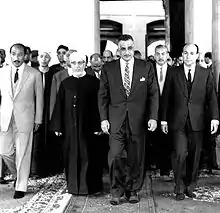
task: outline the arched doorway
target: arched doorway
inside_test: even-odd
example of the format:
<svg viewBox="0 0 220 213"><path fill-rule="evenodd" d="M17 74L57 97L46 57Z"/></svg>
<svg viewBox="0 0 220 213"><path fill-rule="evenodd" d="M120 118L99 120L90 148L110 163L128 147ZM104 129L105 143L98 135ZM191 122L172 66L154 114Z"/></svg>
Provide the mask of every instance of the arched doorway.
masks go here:
<svg viewBox="0 0 220 213"><path fill-rule="evenodd" d="M116 43L117 45L118 39L122 33L122 24L118 22L110 20L104 19L106 20L100 20L100 38L101 42L100 47L101 51L100 49L101 55L105 49L108 42L108 40L111 45L112 41L115 45Z"/></svg>
<svg viewBox="0 0 220 213"><path fill-rule="evenodd" d="M164 20L158 20L156 21L151 22L146 25L146 30L145 45L145 49L146 59L148 55L149 57L148 51L151 55L152 53L151 49L150 52L149 49L149 48L153 46L152 44L155 42L161 41L162 42L164 41L165 43L165 25Z"/></svg>

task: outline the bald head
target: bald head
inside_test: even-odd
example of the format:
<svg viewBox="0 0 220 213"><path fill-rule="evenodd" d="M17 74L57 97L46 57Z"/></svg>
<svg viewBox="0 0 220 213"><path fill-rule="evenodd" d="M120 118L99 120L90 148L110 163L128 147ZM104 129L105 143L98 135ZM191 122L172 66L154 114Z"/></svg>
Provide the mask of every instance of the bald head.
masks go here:
<svg viewBox="0 0 220 213"><path fill-rule="evenodd" d="M90 60L91 67L94 71L99 72L102 68L103 63L102 62L101 55L98 53L94 53L96 54L91 55Z"/></svg>
<svg viewBox="0 0 220 213"><path fill-rule="evenodd" d="M198 58L199 54L198 50L198 46L194 44L186 44L183 49L183 53L182 53L184 65L188 67L195 66L197 58Z"/></svg>
<svg viewBox="0 0 220 213"><path fill-rule="evenodd" d="M104 62L109 62L113 60L113 55L111 51L109 50L105 50L103 53L103 62L106 63Z"/></svg>

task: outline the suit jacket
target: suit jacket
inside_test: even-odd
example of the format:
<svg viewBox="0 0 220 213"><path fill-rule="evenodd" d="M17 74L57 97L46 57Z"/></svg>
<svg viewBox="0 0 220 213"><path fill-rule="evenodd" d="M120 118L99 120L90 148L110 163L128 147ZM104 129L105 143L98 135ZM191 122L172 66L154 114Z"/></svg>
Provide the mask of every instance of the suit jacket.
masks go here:
<svg viewBox="0 0 220 213"><path fill-rule="evenodd" d="M109 120L110 124L110 132L115 133L119 131L125 119L127 112L130 126L132 133L138 133L146 128L146 123L148 119L153 119L157 120L158 108L159 103L158 100L158 94L159 96L155 75L152 64L148 62L138 59L134 59L133 76L130 94L127 98L124 88L121 74L120 65L120 60L116 60L111 62L104 65L101 76L100 80L99 99L99 106L101 121L105 120Z"/></svg>
<svg viewBox="0 0 220 213"><path fill-rule="evenodd" d="M207 106L211 116L211 119L219 119L217 99L212 73L207 71L208 70L198 65L196 65L194 77L191 92L188 98L187 82L183 66L177 67L172 68L167 74L167 79L164 88L162 112L161 115L162 116L161 121L168 121L168 128L172 131L177 131L183 129L185 125L188 115L191 122L193 132L194 131L201 131L204 129L205 121L205 111Z"/></svg>
<svg viewBox="0 0 220 213"><path fill-rule="evenodd" d="M97 76L95 74L91 67L87 67L85 70L87 74L95 77Z"/></svg>
<svg viewBox="0 0 220 213"><path fill-rule="evenodd" d="M157 63L153 63L155 73L156 79L157 84L159 92L159 106L158 115L158 119L159 121L161 116L161 112L162 104L163 104L162 102L162 98L164 91L164 87L163 88L162 95L160 92L159 85L159 81L157 73L156 64ZM165 83L167 78L167 74L172 67L169 65L167 67L167 73L166 73L164 85L165 87ZM158 126L157 128L159 128Z"/></svg>
<svg viewBox="0 0 220 213"><path fill-rule="evenodd" d="M61 82L68 77L69 77L68 70L66 69L64 69L58 72L53 75L51 88L50 99L50 120L52 116L52 115L55 105L56 101L56 97L60 87Z"/></svg>
<svg viewBox="0 0 220 213"><path fill-rule="evenodd" d="M34 123L38 123L38 124L42 123L43 107L43 92L42 79L41 75L39 71L25 64L21 81L19 86L16 90L14 96L12 91L11 70L11 66L7 66L2 69L0 73L0 90L2 99L1 102L1 112L0 123L1 131L7 131L11 120L12 114L14 115L15 122L19 132L32 132Z"/></svg>

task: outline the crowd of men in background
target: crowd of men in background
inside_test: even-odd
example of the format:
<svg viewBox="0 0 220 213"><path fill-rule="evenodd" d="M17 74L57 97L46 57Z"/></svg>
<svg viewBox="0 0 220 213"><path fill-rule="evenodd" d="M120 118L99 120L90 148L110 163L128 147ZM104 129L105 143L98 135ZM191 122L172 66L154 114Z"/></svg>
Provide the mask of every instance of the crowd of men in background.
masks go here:
<svg viewBox="0 0 220 213"><path fill-rule="evenodd" d="M29 172L32 177L39 178L60 173L65 169L69 193L76 194L90 194L100 192L102 188L102 179L103 171L109 170L112 198L110 203L117 206L124 192L131 204L139 201L137 192L140 187L142 179L138 180L142 168L137 171L137 158L140 154L137 149L137 155L128 162L134 167L128 174L124 170L122 160L117 161L119 149L117 144L120 137L130 138L135 128L131 126L133 117L129 113L135 114L135 110L144 110L140 116L148 116L145 111L145 107L125 111L125 119L121 123L120 135L115 128L110 130L108 119L112 116L105 113L111 113L122 103L126 104L129 97L138 107L140 100L134 100L138 96L132 89L131 77L124 81L126 98L119 101L121 97L116 96L121 92L113 88L122 86L115 81L111 82L116 75L109 74L118 68L118 61L123 60L127 62L132 61L132 65L139 64L139 69L134 67L133 73L143 70L142 76L138 76L141 83L152 81L151 85L139 87L139 95L146 95L146 102L155 100L149 98L159 99L152 105L159 112L155 117L153 113L149 114L148 129L146 148L146 164L144 168L148 170L159 170L161 178L165 181L171 181L171 171L174 170L177 179L181 182L177 165L172 165L173 149L173 137L177 138L181 136L168 134L166 113L162 105L176 109L178 100L172 99L174 106L168 104L170 91L165 90L165 99L163 95L164 88L177 86L172 81L176 80L176 75L174 71L168 71L174 67L187 66L187 51L194 53L194 45L184 46L183 55L174 59L170 57L168 49L165 45L157 45L154 56L149 56L145 61L139 50L134 50L134 43L133 38L125 35L120 41L119 48L114 55L110 50L106 50L101 54L95 53L88 57L75 50L61 44L57 49L57 57L60 63L49 66L51 56L49 52L33 50L21 44L16 44L11 47L10 52L12 63L17 69L24 65L22 76L28 70L34 77L34 83L28 83L33 86L39 82L39 75L43 90L34 88L32 93L23 96L20 100L24 101L27 96L35 95L39 101L39 115L43 118L34 121L33 132L28 136L26 149L21 155L17 152L23 152L19 140L15 142L16 153L4 154L0 147L0 185L8 182L3 178L7 172L5 164L14 175L15 199L24 197L27 187ZM203 149L201 161L198 153L190 159L195 164L192 169L195 173L192 178L196 178L199 163L201 168L205 166L209 172L219 167L213 157L213 151L215 147L215 134L211 136L210 131L216 131L218 116L213 108L214 118L209 113L209 106L212 102L211 97L207 107L204 124L205 128L204 141L200 135L194 134L203 141ZM213 99L212 80L208 73L212 73L212 52L207 52L204 56L207 72L203 74L209 85L209 92ZM12 91L15 104L15 97L21 85L27 83L16 77L20 71L13 69L9 70L12 80ZM177 182L175 190L177 200L184 200L184 193L190 197L194 197L193 189L182 189L181 183ZM0 48L0 72L8 71L7 67L11 65L5 64L6 51ZM17 121L16 115L13 115L8 124L11 131L16 133L20 131ZM128 186L121 194L123 178L117 176L118 172L126 173L128 178ZM204 128L197 127L187 118L186 132L191 131L200 131ZM175 153L179 158L183 158L186 149L175 142L176 150L181 149L183 150ZM4 96L5 88L0 86L2 101L5 101ZM0 134L0 141L13 140ZM196 57L196 66L201 66L201 59ZM140 137L132 140L139 142L143 140L141 133ZM127 63L121 62L120 66L126 69ZM188 82L188 92L194 87ZM214 129L210 129L210 123L212 119ZM115 117L110 123L116 125ZM16 165L12 165L12 160L16 159ZM176 159L177 163L182 163L182 168L186 165ZM75 161L80 164L79 169L74 163ZM130 146L134 152L137 146ZM156 129L154 120L158 120ZM13 137L22 137L13 133ZM106 111L110 106L111 112ZM194 70L192 78L196 76ZM86 143L90 139L90 146ZM191 79L188 74L187 81ZM172 73L167 78L168 72ZM25 103L19 107L25 107ZM125 154L119 158L125 158ZM89 187L85 183L89 181ZM206 70L201 68L202 73ZM199 54L196 49L195 54ZM126 75L126 71L121 75ZM76 107L80 105L80 110ZM146 88L147 93L143 92ZM147 75L145 76L145 67ZM88 178L86 173L90 174Z"/></svg>

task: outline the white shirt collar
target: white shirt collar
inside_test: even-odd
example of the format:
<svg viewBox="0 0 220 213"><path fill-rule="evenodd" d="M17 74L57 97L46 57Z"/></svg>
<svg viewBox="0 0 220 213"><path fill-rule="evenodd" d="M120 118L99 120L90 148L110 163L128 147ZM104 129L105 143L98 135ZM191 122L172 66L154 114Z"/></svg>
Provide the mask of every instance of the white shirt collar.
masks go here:
<svg viewBox="0 0 220 213"><path fill-rule="evenodd" d="M127 62L129 67L129 68L133 67L134 61L134 57L131 57L133 58L129 61L128 62L124 60L121 58L120 59L120 64L123 65L124 68L126 65Z"/></svg>
<svg viewBox="0 0 220 213"><path fill-rule="evenodd" d="M186 78L188 79L188 73L190 69L191 71L190 70L192 79L193 81L195 73L196 64L195 64L190 67L185 66L185 63L184 66L184 70Z"/></svg>
<svg viewBox="0 0 220 213"><path fill-rule="evenodd" d="M73 74L72 68L69 68L68 66L67 71L69 76L72 76Z"/></svg>
<svg viewBox="0 0 220 213"><path fill-rule="evenodd" d="M162 66L156 63L156 69L159 70L162 68L162 70L167 70L168 65L166 64L168 63L163 64Z"/></svg>
<svg viewBox="0 0 220 213"><path fill-rule="evenodd" d="M16 66L12 65L12 71L14 74L17 70L18 68L18 73L21 75L23 72L25 65L25 63L24 63L19 67L14 67Z"/></svg>

